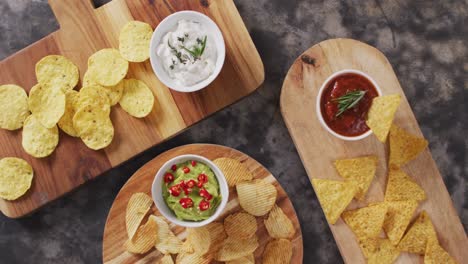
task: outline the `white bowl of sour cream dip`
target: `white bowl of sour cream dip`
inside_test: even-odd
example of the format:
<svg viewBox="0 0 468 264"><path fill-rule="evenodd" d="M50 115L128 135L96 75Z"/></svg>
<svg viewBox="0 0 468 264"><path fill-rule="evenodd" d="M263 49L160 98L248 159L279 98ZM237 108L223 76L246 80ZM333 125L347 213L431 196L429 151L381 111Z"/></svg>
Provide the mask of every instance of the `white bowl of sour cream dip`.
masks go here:
<svg viewBox="0 0 468 264"><path fill-rule="evenodd" d="M219 74L223 66L225 58L225 45L223 36L219 28L212 19L201 13L193 11L180 11L169 16L160 22L153 33L150 45L150 59L153 70L161 82L168 87L179 92L192 92L200 90L209 85Z"/></svg>

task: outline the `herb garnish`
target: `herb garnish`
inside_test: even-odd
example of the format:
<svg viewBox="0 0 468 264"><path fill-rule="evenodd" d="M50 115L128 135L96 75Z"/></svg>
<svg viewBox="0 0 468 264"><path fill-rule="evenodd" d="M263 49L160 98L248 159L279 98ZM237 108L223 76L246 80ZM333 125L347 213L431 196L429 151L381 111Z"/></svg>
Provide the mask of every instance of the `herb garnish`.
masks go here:
<svg viewBox="0 0 468 264"><path fill-rule="evenodd" d="M358 103L364 96L367 91L360 90L356 90L356 91L349 92L342 96L338 98L332 99L332 101L334 101L338 103L338 111L336 115L335 116L337 117L344 113L346 110L350 109L358 104Z"/></svg>
<svg viewBox="0 0 468 264"><path fill-rule="evenodd" d="M203 40L197 38L197 43L199 44L198 46L196 45L192 47L192 50L189 49L184 46L181 46L181 48L185 50L192 55L192 56L195 60L200 59L200 58L203 54L206 46L207 36L205 36Z"/></svg>
<svg viewBox="0 0 468 264"><path fill-rule="evenodd" d="M181 52L179 51L174 47L170 44L169 39L168 41L168 45L171 49L174 54L178 59L181 63L185 63L187 61L183 59L182 56Z"/></svg>

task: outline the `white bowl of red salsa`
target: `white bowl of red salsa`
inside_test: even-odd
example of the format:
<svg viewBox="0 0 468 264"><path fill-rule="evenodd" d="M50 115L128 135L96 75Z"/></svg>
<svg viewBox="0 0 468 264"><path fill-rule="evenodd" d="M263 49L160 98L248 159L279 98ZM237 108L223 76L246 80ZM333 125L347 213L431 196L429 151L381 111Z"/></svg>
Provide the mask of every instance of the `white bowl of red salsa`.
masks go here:
<svg viewBox="0 0 468 264"><path fill-rule="evenodd" d="M200 227L208 224L216 219L224 209L227 203L229 196L229 188L223 173L213 162L208 159L201 156L188 154L175 157L165 163L157 172L152 185L152 197L160 213L171 222L177 225L187 227Z"/></svg>
<svg viewBox="0 0 468 264"><path fill-rule="evenodd" d="M366 124L367 115L373 99L382 94L378 84L367 74L361 71L351 69L347 69L336 72L327 78L321 87L318 93L316 103L316 111L319 121L326 130L333 135L341 139L353 141L362 139L368 136L372 133L370 129Z"/></svg>

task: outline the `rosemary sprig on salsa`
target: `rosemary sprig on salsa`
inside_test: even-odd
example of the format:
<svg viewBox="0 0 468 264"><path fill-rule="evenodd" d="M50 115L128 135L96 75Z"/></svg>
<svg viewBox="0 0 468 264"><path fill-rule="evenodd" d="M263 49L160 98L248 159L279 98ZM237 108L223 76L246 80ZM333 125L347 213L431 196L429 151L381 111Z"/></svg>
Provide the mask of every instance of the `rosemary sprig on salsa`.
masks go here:
<svg viewBox="0 0 468 264"><path fill-rule="evenodd" d="M336 117L338 117L342 114L349 109L350 109L357 105L359 102L364 96L367 91L360 90L356 90L356 91L349 92L342 96L331 100L338 103L338 112L336 113Z"/></svg>

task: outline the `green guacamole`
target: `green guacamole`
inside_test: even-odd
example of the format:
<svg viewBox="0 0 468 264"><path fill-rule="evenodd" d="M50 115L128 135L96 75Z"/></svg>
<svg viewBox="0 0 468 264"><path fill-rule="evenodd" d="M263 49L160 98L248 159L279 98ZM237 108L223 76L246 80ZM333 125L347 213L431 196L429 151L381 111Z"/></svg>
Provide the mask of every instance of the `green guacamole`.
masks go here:
<svg viewBox="0 0 468 264"><path fill-rule="evenodd" d="M221 201L221 196L218 182L214 173L207 165L201 162L188 161L179 164L175 164L167 171L165 175L170 174L168 180L163 181L163 196L167 205L174 213L178 219L186 221L201 221L207 219L213 215ZM196 182L194 186L190 188L186 185L190 180L194 180L190 183ZM201 173L206 180L202 182L199 186ZM184 204L187 200L191 201L190 205ZM208 197L199 193L209 193ZM173 191L175 187L180 192Z"/></svg>

